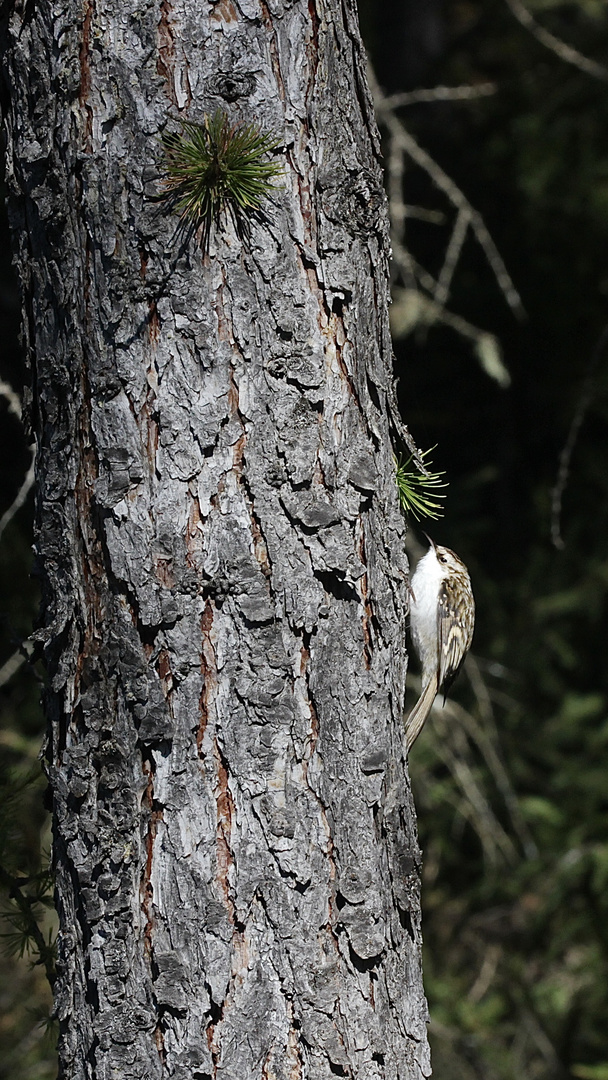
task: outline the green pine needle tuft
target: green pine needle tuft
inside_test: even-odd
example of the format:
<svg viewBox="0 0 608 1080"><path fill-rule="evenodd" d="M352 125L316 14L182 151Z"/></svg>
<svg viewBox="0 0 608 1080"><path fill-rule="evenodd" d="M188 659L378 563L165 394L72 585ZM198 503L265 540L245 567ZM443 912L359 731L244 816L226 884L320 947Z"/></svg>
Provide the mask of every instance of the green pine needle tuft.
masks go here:
<svg viewBox="0 0 608 1080"><path fill-rule="evenodd" d="M418 522L424 517L436 520L443 515L444 508L436 499L444 499L445 495L438 493L436 489L449 486L442 478L446 472L429 472L427 476L410 468L413 459L411 455L404 463L401 459L395 459L396 473L396 479L402 511L406 514L411 516ZM435 447L420 454L423 460L430 454Z"/></svg>
<svg viewBox="0 0 608 1080"><path fill-rule="evenodd" d="M218 227L222 216L226 211L231 215L239 236L248 235L250 215L259 211L263 202L273 189L273 180L282 172L280 163L266 158L281 145L280 140L262 132L253 124L232 124L224 111L218 109L212 117L205 116L202 124L181 120L181 131L162 135L165 158L164 197L171 200L172 208L180 214L184 223L201 230L202 249L207 252L212 226Z"/></svg>

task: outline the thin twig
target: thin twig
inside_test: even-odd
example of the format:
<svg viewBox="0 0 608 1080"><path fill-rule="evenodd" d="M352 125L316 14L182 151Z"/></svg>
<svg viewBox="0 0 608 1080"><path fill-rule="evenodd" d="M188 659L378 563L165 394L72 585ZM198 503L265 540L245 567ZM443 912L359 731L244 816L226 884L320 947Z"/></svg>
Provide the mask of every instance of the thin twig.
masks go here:
<svg viewBox="0 0 608 1080"><path fill-rule="evenodd" d="M394 94L385 98L385 106L392 109L422 103L431 103L443 101L453 101L470 100L495 94L498 88L496 83L487 82L482 84L453 87L439 86L432 88Z"/></svg>
<svg viewBox="0 0 608 1080"><path fill-rule="evenodd" d="M391 420L397 433L409 451L418 469L423 475L428 476L429 474L428 470L424 463L421 452L414 441L407 426L402 420L398 404L396 388L396 381L390 376L387 383L387 397Z"/></svg>
<svg viewBox="0 0 608 1080"><path fill-rule="evenodd" d="M35 477L35 453L33 447L31 450L31 463L25 478L12 504L0 519L0 538L8 525L18 511L25 502L30 490L33 486Z"/></svg>
<svg viewBox="0 0 608 1080"><path fill-rule="evenodd" d="M452 280L462 249L471 220L469 209L460 208L458 212L450 240L446 251L443 265L437 283L433 299L440 309L444 308L448 298Z"/></svg>
<svg viewBox="0 0 608 1080"><path fill-rule="evenodd" d="M464 667L475 695L483 724L478 724L476 718L469 712L462 710L461 719L468 728L470 737L476 742L481 751L504 801L527 858L531 859L537 857L538 849L521 813L514 788L498 751L499 739L490 691L482 675L476 656L470 652L466 657Z"/></svg>
<svg viewBox="0 0 608 1080"><path fill-rule="evenodd" d="M34 645L30 640L26 639L21 644L17 650L10 656L0 668L0 688L10 681L10 680L20 667L25 663L31 664L31 659L34 652Z"/></svg>
<svg viewBox="0 0 608 1080"><path fill-rule="evenodd" d="M403 279L407 284L406 291L418 291L416 282L419 282L426 291L432 294L436 286L436 279L417 262L396 234L392 239L392 262L399 270Z"/></svg>
<svg viewBox="0 0 608 1080"><path fill-rule="evenodd" d="M0 669L0 688L10 681L13 676L25 662L25 657L20 650L16 650L2 666Z"/></svg>
<svg viewBox="0 0 608 1080"><path fill-rule="evenodd" d="M473 985L468 992L467 998L476 1005L481 1000L489 988L494 978L502 950L498 944L488 945L483 955L482 965Z"/></svg>
<svg viewBox="0 0 608 1080"><path fill-rule="evenodd" d="M416 288L404 289L394 287L393 292L393 306L391 310L391 328L394 339L406 337L415 327L428 327L440 322L454 330L462 337L469 339L473 344L478 361L486 374L504 388L510 384L510 375L501 358L499 343L495 336L477 327L445 308L438 305L423 291ZM437 284L432 277L412 259L411 264L423 288L433 292ZM395 251L395 262L399 266L399 247Z"/></svg>
<svg viewBox="0 0 608 1080"><path fill-rule="evenodd" d="M0 519L0 537L12 519L24 503L30 490L33 486L35 475L35 451L32 447L30 466L20 489L11 505ZM8 410L20 421L22 420L22 406L19 396L6 380L0 379L0 396L4 398L7 403Z"/></svg>
<svg viewBox="0 0 608 1080"><path fill-rule="evenodd" d="M504 0L518 22L538 41L565 62L602 81L608 81L608 69L602 65L589 59L542 27L520 0Z"/></svg>
<svg viewBox="0 0 608 1080"><path fill-rule="evenodd" d="M483 841L482 833L487 837L484 845L488 851L490 833L493 837L490 845L502 850L505 855L512 855L514 849L510 840L491 809L486 795L480 789L467 762L470 752L465 735L481 755L503 801L526 858L531 859L538 855L538 850L520 810L516 794L500 755L500 742L489 688L481 672L477 658L469 652L465 662L465 669L475 696L480 718L451 699L443 703L439 696L432 707L433 724L430 731L435 749L446 763L466 797L470 799L474 816L471 820ZM413 688L421 687L420 679L415 677L410 680ZM408 555L416 555L412 547L413 541L411 535L408 544ZM448 740L458 744L446 750L443 744ZM490 829L489 821L496 819L496 824Z"/></svg>
<svg viewBox="0 0 608 1080"><path fill-rule="evenodd" d="M475 326L463 318L443 308L427 295L416 290L397 290L395 292L393 312L398 312L400 297L407 293L415 293L421 304L420 322L429 325L437 321L441 322L458 332L462 336L476 343L487 336L487 332ZM434 290L437 286L435 280L413 259L412 264L417 276L424 288L430 291L429 286ZM400 337L398 315L395 319L395 337Z"/></svg>
<svg viewBox="0 0 608 1080"><path fill-rule="evenodd" d="M561 518L563 497L569 478L572 455L586 414L593 397L595 374L608 342L608 323L602 331L591 354L577 405L570 427L566 441L560 455L557 479L551 495L551 541L558 550L563 550L565 545L561 533Z"/></svg>
<svg viewBox="0 0 608 1080"><path fill-rule="evenodd" d="M447 221L447 216L443 211L432 210L412 204L404 204L405 215L406 219L416 219L430 224L443 225Z"/></svg>
<svg viewBox="0 0 608 1080"><path fill-rule="evenodd" d="M519 318L525 315L523 304L514 284L481 216L471 205L464 194L438 164L417 142L390 108L386 105L387 100L380 89L370 66L368 73L377 112L388 131L396 147L400 149L425 171L437 188L442 191L457 209L468 213L471 227L484 253L508 304Z"/></svg>
<svg viewBox="0 0 608 1080"><path fill-rule="evenodd" d="M553 1044L541 1025L535 1010L528 1001L525 1008L520 1009L520 1022L525 1028L553 1073L558 1075L562 1070L560 1058Z"/></svg>
<svg viewBox="0 0 608 1080"><path fill-rule="evenodd" d="M22 414L21 402L19 396L5 380L0 379L0 395L6 400L9 412L16 416L17 419L21 420Z"/></svg>
<svg viewBox="0 0 608 1080"><path fill-rule="evenodd" d="M443 706L441 699L437 698L431 710L433 744L436 753L446 765L465 798L465 806L459 808L459 812L469 820L479 837L488 860L494 864L499 853L510 862L516 858L516 847L494 813L484 792L477 781L470 763L471 756L465 733L470 736L470 725L463 721L466 711L456 703L448 700ZM421 686L419 678L413 678L410 685L415 689ZM484 747L480 744L479 748L485 759ZM472 742L477 744L477 740L473 735Z"/></svg>
<svg viewBox="0 0 608 1080"><path fill-rule="evenodd" d="M439 728L435 742L436 751L448 767L467 799L474 814L475 826L488 860L495 865L499 851L507 861L513 861L517 854L515 846L494 813L483 790L478 783L468 760L467 746L463 728L453 723L438 702L433 708L435 729Z"/></svg>
<svg viewBox="0 0 608 1080"><path fill-rule="evenodd" d="M8 749L20 755L21 758L28 760L33 764L37 763L40 758L40 741L30 739L10 729L0 730L0 747Z"/></svg>
<svg viewBox="0 0 608 1080"><path fill-rule="evenodd" d="M434 161L409 134L394 112L394 100L383 95L370 63L368 67L368 77L376 108L389 134L390 141L388 165L389 198L391 213L391 241L394 254L398 260L406 283L412 286L422 277L421 268L415 270L414 263L405 246L404 235L407 212L403 196L404 159L406 155L427 173L432 181L448 198L458 211L455 227L447 250L443 268L437 283L428 275L432 285L431 292L437 319L448 322L445 303L467 230L470 225L483 250L507 302L518 315L523 315L523 305L515 287L481 217L473 208L460 190ZM387 394L389 411L393 427L409 451L417 467L423 475L428 475L422 456L400 414L392 371L387 371ZM437 88L434 101L451 93L452 97L474 96L471 88ZM475 331L472 336L481 351L482 335ZM457 329L458 317L450 316L450 321Z"/></svg>

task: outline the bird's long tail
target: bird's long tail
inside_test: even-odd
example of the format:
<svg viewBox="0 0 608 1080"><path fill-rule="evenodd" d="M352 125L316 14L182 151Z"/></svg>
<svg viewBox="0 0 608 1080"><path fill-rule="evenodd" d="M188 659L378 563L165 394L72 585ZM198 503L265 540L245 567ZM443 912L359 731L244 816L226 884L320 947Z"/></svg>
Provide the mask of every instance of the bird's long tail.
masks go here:
<svg viewBox="0 0 608 1080"><path fill-rule="evenodd" d="M425 684L418 700L405 721L405 733L406 749L408 753L423 727L438 691L438 679L436 674Z"/></svg>

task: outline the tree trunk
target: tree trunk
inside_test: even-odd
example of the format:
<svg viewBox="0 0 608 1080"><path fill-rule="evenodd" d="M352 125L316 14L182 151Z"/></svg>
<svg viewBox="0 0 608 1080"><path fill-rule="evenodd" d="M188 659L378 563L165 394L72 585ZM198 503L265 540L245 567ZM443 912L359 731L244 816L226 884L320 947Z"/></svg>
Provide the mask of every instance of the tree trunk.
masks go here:
<svg viewBox="0 0 608 1080"><path fill-rule="evenodd" d="M49 671L47 763L54 806L54 858L60 926L56 996L61 1076L74 1080L308 1078L418 1078L429 1073L420 960L419 853L401 737L405 671L406 566L386 413L391 356L387 316L387 231L379 154L353 0L161 0L15 0L4 26L5 123L12 227L24 297L26 345L34 373L33 425L38 443L37 549L43 584L42 641ZM285 177L248 238L239 239L229 219L215 230L207 258L159 200L162 151L158 135L180 117L198 121L218 108L285 139Z"/></svg>

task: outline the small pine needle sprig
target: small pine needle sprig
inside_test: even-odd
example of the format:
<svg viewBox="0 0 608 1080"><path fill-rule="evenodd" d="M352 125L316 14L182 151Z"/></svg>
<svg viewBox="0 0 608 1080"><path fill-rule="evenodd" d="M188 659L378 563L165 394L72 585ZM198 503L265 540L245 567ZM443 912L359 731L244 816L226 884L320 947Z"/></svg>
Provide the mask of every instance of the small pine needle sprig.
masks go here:
<svg viewBox="0 0 608 1080"><path fill-rule="evenodd" d="M181 131L162 135L162 142L165 155L165 176L163 197L171 201L172 209L179 213L184 223L200 231L203 252L208 252L211 229L218 226L225 211L230 213L239 237L249 234L249 217L259 211L264 200L273 190L272 182L282 171L281 164L265 157L279 148L281 141L259 130L255 124L231 123L226 113L220 109L211 117L205 116L202 124L181 120Z"/></svg>
<svg viewBox="0 0 608 1080"><path fill-rule="evenodd" d="M429 472L425 475L410 468L413 459L412 455L404 462L400 459L395 458L396 478L401 508L406 515L410 515L418 522L424 517L436 520L443 515L444 508L436 499L444 499L445 495L438 493L436 489L448 486L447 482L443 481L444 471L436 472ZM431 463L424 460L435 448L434 446L420 455L425 467Z"/></svg>

